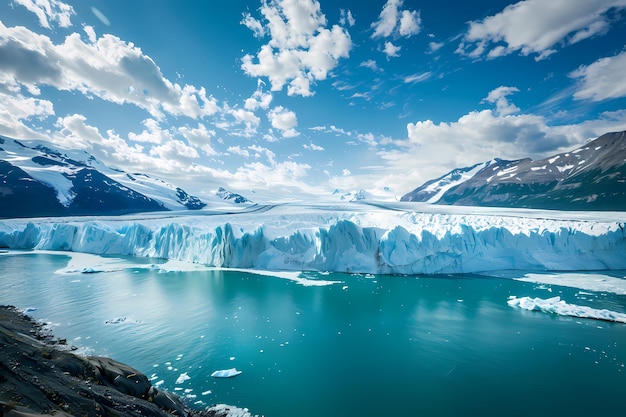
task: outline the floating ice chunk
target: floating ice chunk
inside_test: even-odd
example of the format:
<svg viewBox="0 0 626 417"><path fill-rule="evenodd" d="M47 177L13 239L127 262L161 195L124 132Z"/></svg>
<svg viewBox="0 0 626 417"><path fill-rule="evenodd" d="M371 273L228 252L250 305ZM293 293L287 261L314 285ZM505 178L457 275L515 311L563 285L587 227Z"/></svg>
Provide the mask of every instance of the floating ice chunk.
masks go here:
<svg viewBox="0 0 626 417"><path fill-rule="evenodd" d="M595 309L590 307L570 304L562 300L558 296L547 299L524 297L519 298L512 296L507 303L512 307L517 307L531 311L540 311L559 315L608 321L615 322L626 323L626 314L604 309Z"/></svg>
<svg viewBox="0 0 626 417"><path fill-rule="evenodd" d="M522 277L514 279L520 281L541 284L556 285L569 287L598 292L608 292L621 295L626 295L626 277L621 278L599 273L571 273L561 272L557 274L545 273L527 273Z"/></svg>
<svg viewBox="0 0 626 417"><path fill-rule="evenodd" d="M237 407L224 404L218 404L211 407L206 410L210 415L224 415L230 417L252 417L252 415L247 408L242 409Z"/></svg>
<svg viewBox="0 0 626 417"><path fill-rule="evenodd" d="M105 324L119 324L124 322L128 319L125 317L120 317L116 318L105 321Z"/></svg>
<svg viewBox="0 0 626 417"><path fill-rule="evenodd" d="M141 322L131 317L121 316L123 317L119 317L108 320L105 321L105 324L124 324L122 323L131 324L136 324L141 323Z"/></svg>
<svg viewBox="0 0 626 417"><path fill-rule="evenodd" d="M181 373L179 377L177 379L175 383L178 384L180 384L192 378L190 377L189 377L187 373Z"/></svg>
<svg viewBox="0 0 626 417"><path fill-rule="evenodd" d="M206 390L208 391L204 391L200 394L204 396L207 395L212 394L212 391L210 390Z"/></svg>
<svg viewBox="0 0 626 417"><path fill-rule="evenodd" d="M221 370L217 370L210 375L215 378L227 378L236 376L242 373L242 371L240 371L235 368L231 368L229 369Z"/></svg>
<svg viewBox="0 0 626 417"><path fill-rule="evenodd" d="M275 271L251 269L235 268L221 268L226 270L243 272L262 276L266 276L285 279L289 280L306 287L317 286L327 286L344 283L342 281L338 281L315 279L310 279L302 276L301 271Z"/></svg>

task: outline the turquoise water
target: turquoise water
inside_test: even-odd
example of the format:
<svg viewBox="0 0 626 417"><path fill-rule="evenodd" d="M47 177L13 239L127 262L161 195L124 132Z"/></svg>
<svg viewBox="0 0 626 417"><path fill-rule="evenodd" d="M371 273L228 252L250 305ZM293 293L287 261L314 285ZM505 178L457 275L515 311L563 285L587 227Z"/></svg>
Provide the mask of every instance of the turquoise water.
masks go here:
<svg viewBox="0 0 626 417"><path fill-rule="evenodd" d="M232 271L163 272L138 266L155 260L136 260L138 267L116 272L88 274L54 274L69 262L66 256L40 255L0 256L0 303L35 309L30 315L51 322L55 334L96 355L108 355L137 368L153 379L153 383L186 397L187 403L200 407L216 403L226 403L249 408L252 413L272 417L301 416L431 416L624 415L626 380L626 325L526 311L507 306L509 295L547 298L558 295L570 303L626 312L626 296L469 275L441 277L412 277L309 274L309 278L343 282L335 285L306 287L284 279ZM236 367L244 373L231 379L211 379L212 371ZM126 321L115 324L105 323L124 316Z"/></svg>

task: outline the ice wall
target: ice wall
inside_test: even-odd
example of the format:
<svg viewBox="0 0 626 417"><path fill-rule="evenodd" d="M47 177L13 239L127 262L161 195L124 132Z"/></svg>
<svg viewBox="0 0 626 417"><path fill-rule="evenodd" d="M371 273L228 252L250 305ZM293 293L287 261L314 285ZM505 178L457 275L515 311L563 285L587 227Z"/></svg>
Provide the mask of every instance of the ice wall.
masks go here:
<svg viewBox="0 0 626 417"><path fill-rule="evenodd" d="M626 235L623 224L617 221L591 221L553 220L473 215L463 216L441 214L399 213L389 211L372 213L343 213L336 215L312 213L291 213L261 217L257 215L189 217L135 220L131 221L93 219L79 220L55 219L37 222L7 220L0 222L0 247L70 251L102 254L165 258L220 267L249 268L268 270L310 270L388 274L434 274L478 272L507 269L530 270L585 270L626 269Z"/></svg>

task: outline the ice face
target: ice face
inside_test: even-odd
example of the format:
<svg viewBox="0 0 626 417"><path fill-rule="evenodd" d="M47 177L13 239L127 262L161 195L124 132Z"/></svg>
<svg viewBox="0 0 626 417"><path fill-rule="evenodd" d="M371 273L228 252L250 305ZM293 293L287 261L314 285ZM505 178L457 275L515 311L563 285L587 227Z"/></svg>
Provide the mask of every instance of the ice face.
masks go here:
<svg viewBox="0 0 626 417"><path fill-rule="evenodd" d="M463 273L505 270L547 271L626 269L626 234L620 213L598 215L594 213L516 212L501 210L485 210L477 214L460 213L457 207L446 213L415 211L416 205L389 207L349 205L345 207L272 206L234 214L214 214L172 217L153 215L113 218L90 218L19 220L0 220L0 246L16 249L33 249L160 258L212 266L277 271L301 271L306 270L387 274L430 274Z"/></svg>

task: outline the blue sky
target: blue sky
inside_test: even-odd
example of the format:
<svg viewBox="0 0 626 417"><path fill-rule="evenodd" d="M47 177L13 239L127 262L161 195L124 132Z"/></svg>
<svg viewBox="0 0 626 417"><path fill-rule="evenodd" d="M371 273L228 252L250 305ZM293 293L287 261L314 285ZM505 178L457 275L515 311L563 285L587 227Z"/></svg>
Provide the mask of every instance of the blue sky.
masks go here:
<svg viewBox="0 0 626 417"><path fill-rule="evenodd" d="M253 198L305 198L365 190L376 198L393 199L452 169L492 159L540 158L573 148L604 133L626 129L626 0L528 0L519 2L499 1L329 0L201 1L101 0L97 1L11 0L0 6L0 134L16 138L47 140L58 145L88 151L110 166L152 174L203 196L222 186Z"/></svg>

